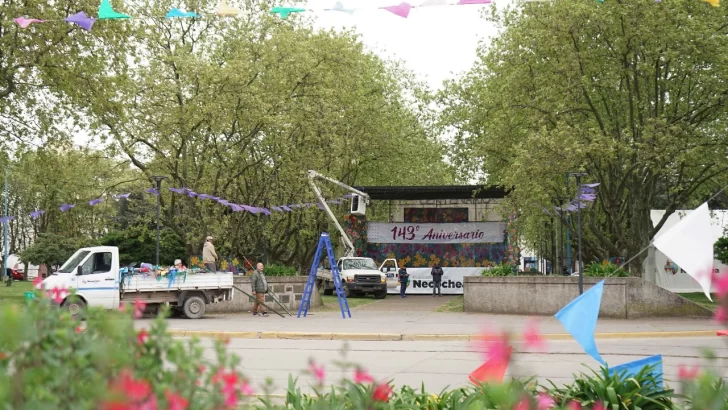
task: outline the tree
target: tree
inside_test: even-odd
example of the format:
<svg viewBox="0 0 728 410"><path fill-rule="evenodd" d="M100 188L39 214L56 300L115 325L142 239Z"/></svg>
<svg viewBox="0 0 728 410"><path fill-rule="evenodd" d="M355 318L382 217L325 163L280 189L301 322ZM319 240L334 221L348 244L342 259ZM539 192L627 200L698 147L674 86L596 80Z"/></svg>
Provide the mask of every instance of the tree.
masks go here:
<svg viewBox="0 0 728 410"><path fill-rule="evenodd" d="M93 242L86 238L72 237L49 233L44 233L39 235L35 242L21 252L21 259L37 265L46 265L49 273L52 272L54 267L59 267L80 248L94 245Z"/></svg>
<svg viewBox="0 0 728 410"><path fill-rule="evenodd" d="M714 245L714 249L715 259L719 260L722 264L728 264L728 237L723 236L716 241Z"/></svg>
<svg viewBox="0 0 728 410"><path fill-rule="evenodd" d="M728 65L724 64L724 56L728 53L726 12L702 2L683 0L657 4L650 0L639 0L627 2L565 2L527 3L521 8L492 13L489 19L500 25L503 33L488 46L480 46L478 63L458 81L450 82L439 98L445 106L441 124L455 130L456 159L460 168L487 173L489 183L512 187L508 205L519 209L519 227L532 245L559 198L569 200L575 196L574 179L567 191L564 174L571 171L587 171L586 182L601 182L596 204L584 211L584 250L587 261L614 256L633 257L643 250L675 209L694 207L726 183L728 139L725 133ZM667 209L661 221L652 227L650 209ZM640 274L644 254L631 265L632 274Z"/></svg>
<svg viewBox="0 0 728 410"><path fill-rule="evenodd" d="M156 230L137 225L121 231L111 231L100 240L101 245L118 247L121 264L124 265L134 262L140 263L143 262L154 263L156 256ZM174 231L170 229L165 229L160 231L160 264L165 265L172 265L175 259L180 259L184 260L189 256L185 252L185 245Z"/></svg>

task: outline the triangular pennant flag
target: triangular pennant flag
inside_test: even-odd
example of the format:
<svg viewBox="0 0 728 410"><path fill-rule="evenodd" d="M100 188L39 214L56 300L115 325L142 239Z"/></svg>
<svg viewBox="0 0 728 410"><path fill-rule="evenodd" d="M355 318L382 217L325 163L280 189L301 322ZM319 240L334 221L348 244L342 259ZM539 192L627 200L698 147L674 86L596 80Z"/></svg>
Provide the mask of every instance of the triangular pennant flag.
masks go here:
<svg viewBox="0 0 728 410"><path fill-rule="evenodd" d="M407 18L410 11L413 7L408 3L404 2L398 5L394 6L392 6L382 7L382 9L386 10L394 14L404 18Z"/></svg>
<svg viewBox="0 0 728 410"><path fill-rule="evenodd" d="M128 15L116 12L112 7L109 0L101 0L98 10L98 19L127 19L131 17Z"/></svg>
<svg viewBox="0 0 728 410"><path fill-rule="evenodd" d="M636 376L645 366L654 366L650 373L656 380L659 387L663 387L663 363L661 354L650 357L622 364L609 369L610 375L624 373L621 378L623 380Z"/></svg>
<svg viewBox="0 0 728 410"><path fill-rule="evenodd" d="M304 12L307 10L302 8L286 7L273 7L270 12L272 14L279 14L280 18L282 19L286 19L289 15L295 13Z"/></svg>
<svg viewBox="0 0 728 410"><path fill-rule="evenodd" d="M92 18L86 15L85 12L82 11L75 14L68 16L64 21L76 24L85 30L90 31L92 27L96 20L95 18Z"/></svg>
<svg viewBox="0 0 728 410"><path fill-rule="evenodd" d="M216 13L219 16L235 16L239 15L242 11L238 8L229 6L225 0L220 0L217 6Z"/></svg>
<svg viewBox="0 0 728 410"><path fill-rule="evenodd" d="M331 11L336 11L343 12L349 14L353 14L355 10L353 9L345 9L343 4L341 1L337 1L332 9L326 9L324 10Z"/></svg>
<svg viewBox="0 0 728 410"><path fill-rule="evenodd" d="M600 308L604 285L604 279L578 297L573 300L559 311L555 316L560 321L567 331L576 340L586 353L602 364L606 364L598 352L594 336L595 330Z"/></svg>
<svg viewBox="0 0 728 410"><path fill-rule="evenodd" d="M172 8L165 16L165 18L193 18L200 17L199 15L193 12L184 12L176 8Z"/></svg>
<svg viewBox="0 0 728 410"><path fill-rule="evenodd" d="M703 0L708 3L712 6L715 7L719 7L720 3L720 0Z"/></svg>
<svg viewBox="0 0 728 410"><path fill-rule="evenodd" d="M19 17L14 19L14 20L21 28L26 29L30 24L35 23L41 23L45 22L44 20L31 18L21 17Z"/></svg>
<svg viewBox="0 0 728 410"><path fill-rule="evenodd" d="M710 211L706 202L693 211L671 228L657 237L654 241L654 245L669 259L675 263L689 275L699 283L708 299L712 301L711 295L712 275L714 260Z"/></svg>
<svg viewBox="0 0 728 410"><path fill-rule="evenodd" d="M506 357L502 358L492 358L475 370L469 374L469 380L476 385L491 382L495 382L497 383L502 382L508 367L513 349L513 347L509 346Z"/></svg>

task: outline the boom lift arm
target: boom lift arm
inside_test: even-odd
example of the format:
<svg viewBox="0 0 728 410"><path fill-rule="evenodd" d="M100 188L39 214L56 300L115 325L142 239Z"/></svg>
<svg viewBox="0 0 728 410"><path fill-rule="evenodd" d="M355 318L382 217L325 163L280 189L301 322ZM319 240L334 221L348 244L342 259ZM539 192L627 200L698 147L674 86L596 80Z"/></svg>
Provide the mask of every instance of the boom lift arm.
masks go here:
<svg viewBox="0 0 728 410"><path fill-rule="evenodd" d="M363 198L367 205L369 202L369 195L332 178L323 175L313 170L308 170L308 176L309 182L318 200L322 205L329 217L334 223L341 235L347 249L345 256L350 257L354 255L355 248L352 242L338 221L326 202L322 194L321 190L316 183L314 179L318 178L327 181L347 190Z"/></svg>

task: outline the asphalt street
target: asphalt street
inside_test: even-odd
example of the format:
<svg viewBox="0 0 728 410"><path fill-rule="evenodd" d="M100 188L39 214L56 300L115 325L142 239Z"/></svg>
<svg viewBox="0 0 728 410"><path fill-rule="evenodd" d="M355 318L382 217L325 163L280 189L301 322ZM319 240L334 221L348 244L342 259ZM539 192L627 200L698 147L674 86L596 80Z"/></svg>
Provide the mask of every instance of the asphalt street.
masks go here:
<svg viewBox="0 0 728 410"><path fill-rule="evenodd" d="M341 372L335 362L342 360L341 349L347 345L346 360L364 366L376 379L393 380L396 385L420 386L423 382L429 392L437 392L448 387L462 386L468 383L468 374L482 363L482 356L470 342L431 342L343 341L231 339L227 348L242 358L241 369L259 390L268 377L272 382L271 394L284 394L289 374L300 377L300 386L306 392L313 380L303 373L311 358L326 367L326 383L336 383L343 378L351 378L352 371ZM665 382L677 380L678 366L700 364L702 369L711 368L725 378L728 374L728 346L725 338L713 337L695 338L632 339L626 340L598 340L597 344L604 359L612 366L657 354L663 354ZM570 382L574 373L589 371L584 364L598 369L598 363L582 352L574 341L549 341L545 353L516 353L508 370L507 377L529 377L535 375L543 384L550 380L558 384ZM714 363L702 359L701 348L711 348L718 358ZM202 339L207 357L212 360L215 356L212 346L212 339ZM524 347L517 343L516 352L521 351Z"/></svg>

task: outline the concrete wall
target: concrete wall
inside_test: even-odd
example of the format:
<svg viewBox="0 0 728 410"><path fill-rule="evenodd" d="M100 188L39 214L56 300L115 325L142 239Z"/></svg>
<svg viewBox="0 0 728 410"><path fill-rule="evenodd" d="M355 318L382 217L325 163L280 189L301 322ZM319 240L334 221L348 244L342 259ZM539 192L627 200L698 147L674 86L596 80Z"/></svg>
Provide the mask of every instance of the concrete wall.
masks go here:
<svg viewBox="0 0 728 410"><path fill-rule="evenodd" d="M492 277L472 276L464 278L464 311L469 312L478 312L500 314L533 315L553 315L572 300L578 296L578 277L544 276L534 276ZM600 317L629 319L648 317L709 317L713 315L710 310L639 278L608 278L605 283L600 312ZM584 278L584 287L585 291L602 279L599 278Z"/></svg>
<svg viewBox="0 0 728 410"><path fill-rule="evenodd" d="M308 276L300 276L274 277L269 276L267 279L272 292L274 292L283 305L287 307L291 312L295 314L299 306ZM252 310L253 303L251 299L236 289L233 289L234 293L232 301L207 305L207 313L229 313L248 312ZM234 285L242 289L247 293L252 294L250 276L234 276ZM315 307L322 306L322 300L318 291L315 286L311 298L310 307ZM270 294L265 296L265 303L272 308L284 314L285 312L273 300Z"/></svg>

